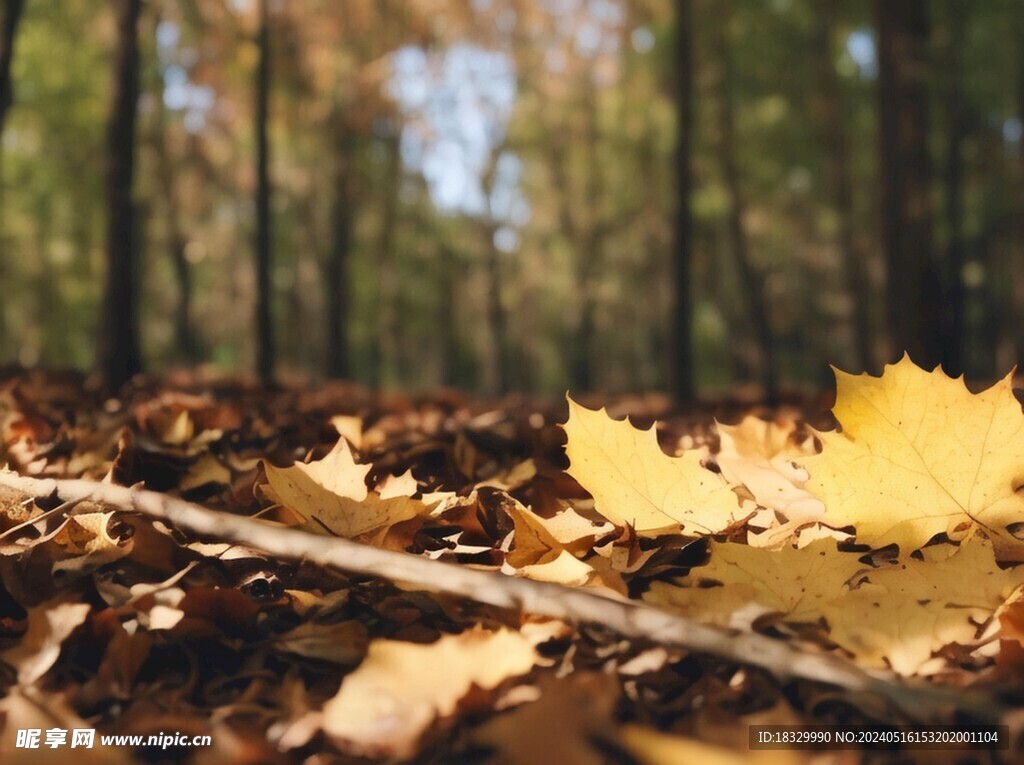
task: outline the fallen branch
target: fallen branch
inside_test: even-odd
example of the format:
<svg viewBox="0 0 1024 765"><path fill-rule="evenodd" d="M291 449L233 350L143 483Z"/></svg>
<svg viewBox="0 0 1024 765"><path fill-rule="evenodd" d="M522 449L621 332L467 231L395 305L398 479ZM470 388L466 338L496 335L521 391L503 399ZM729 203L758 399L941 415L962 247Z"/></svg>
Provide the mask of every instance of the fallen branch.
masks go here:
<svg viewBox="0 0 1024 765"><path fill-rule="evenodd" d="M479 570L404 553L384 550L340 538L320 536L206 508L156 492L84 480L35 479L0 470L0 484L37 497L54 496L68 503L88 499L125 511L133 510L198 535L244 545L284 559L303 560L344 571L407 583L505 609L545 616L576 624L600 624L624 636L682 648L765 669L782 678L801 678L838 686L857 693L876 694L892 702L911 717L922 721L944 719L957 709L981 721L996 722L1008 710L987 695L961 690L954 691L922 683L908 683L889 673L868 671L837 655L807 651L786 642L751 633L736 633L616 596Z"/></svg>

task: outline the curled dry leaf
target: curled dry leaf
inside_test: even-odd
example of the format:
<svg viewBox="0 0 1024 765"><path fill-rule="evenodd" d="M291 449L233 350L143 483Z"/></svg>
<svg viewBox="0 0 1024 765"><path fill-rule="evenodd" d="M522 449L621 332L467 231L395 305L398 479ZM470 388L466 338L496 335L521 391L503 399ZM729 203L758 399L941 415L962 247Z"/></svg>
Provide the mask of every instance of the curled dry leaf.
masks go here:
<svg viewBox="0 0 1024 765"><path fill-rule="evenodd" d="M506 629L490 632L474 629L456 635L444 636L435 642L425 645L389 640L376 640L371 643L366 658L358 668L345 678L337 695L326 703L323 710L323 729L344 749L356 755L378 757L408 757L417 751L417 741L436 718L451 715L473 687L490 690L507 679L529 672L537 659L533 644L519 633Z"/></svg>
<svg viewBox="0 0 1024 765"><path fill-rule="evenodd" d="M824 513L824 507L820 500L804 488L807 472L793 462L815 453L813 445L806 442L798 443L795 438L796 424L792 419L772 422L749 416L734 426L716 423L720 438L720 448L715 458L724 478L731 484L745 487L755 505L771 510L769 524L763 532L750 534L748 542L754 546L777 547L784 543L802 527L820 521Z"/></svg>
<svg viewBox="0 0 1024 765"><path fill-rule="evenodd" d="M587 583L595 573L592 567L572 555L548 530L539 517L530 510L514 500L506 505L505 510L512 517L514 525L513 548L506 556L506 564L525 576L543 581L550 581L572 586L581 586Z"/></svg>

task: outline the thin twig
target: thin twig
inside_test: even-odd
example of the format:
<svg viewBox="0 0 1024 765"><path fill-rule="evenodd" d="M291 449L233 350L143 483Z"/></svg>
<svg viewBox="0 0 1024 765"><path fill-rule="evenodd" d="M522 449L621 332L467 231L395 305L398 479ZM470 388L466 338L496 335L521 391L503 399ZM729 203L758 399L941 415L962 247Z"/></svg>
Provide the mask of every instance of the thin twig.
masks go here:
<svg viewBox="0 0 1024 765"><path fill-rule="evenodd" d="M765 669L782 678L801 678L838 686L857 693L876 694L895 704L914 720L940 720L959 710L979 720L995 722L1009 710L989 695L904 681L890 673L866 670L837 655L803 650L794 644L752 633L735 633L627 599L586 590L483 571L400 552L384 550L340 538L320 536L206 508L156 492L84 480L35 479L0 470L0 484L37 497L55 496L67 502L88 499L122 510L132 510L164 521L197 535L245 545L284 559L302 560L348 572L416 585L497 607L550 617L576 624L601 624L624 636L682 648Z"/></svg>

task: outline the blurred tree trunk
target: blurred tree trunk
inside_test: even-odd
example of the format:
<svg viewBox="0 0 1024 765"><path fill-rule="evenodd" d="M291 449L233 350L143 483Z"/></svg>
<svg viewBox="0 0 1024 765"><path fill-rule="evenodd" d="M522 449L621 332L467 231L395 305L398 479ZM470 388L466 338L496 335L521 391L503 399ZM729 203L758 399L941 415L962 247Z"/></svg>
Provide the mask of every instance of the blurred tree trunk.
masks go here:
<svg viewBox="0 0 1024 765"><path fill-rule="evenodd" d="M482 184L487 210L481 221L482 250L485 254L484 266L486 273L487 292L486 301L486 316L491 344L491 353L485 357L486 369L485 387L492 393L503 394L508 392L511 380L509 339L506 313L503 298L503 283L505 276L502 264L502 252L497 246L496 235L501 223L493 217L490 202L493 198L496 179L497 161L505 147L501 146L493 151L490 162L482 178Z"/></svg>
<svg viewBox="0 0 1024 765"><path fill-rule="evenodd" d="M399 215L401 175L400 132L396 122L388 135L381 139L384 145L385 163L381 200L383 207L380 217L380 234L377 272L377 325L376 342L371 344L371 380L378 386L394 383L397 379L398 359L398 331L399 269L397 249L397 228Z"/></svg>
<svg viewBox="0 0 1024 765"><path fill-rule="evenodd" d="M672 329L672 357L670 375L673 395L678 403L687 403L693 400L695 391L692 315L691 275L692 269L692 225L691 204L692 182L690 158L693 129L693 59L692 0L675 0L676 34L674 68L676 124L677 136L674 156L676 185L672 255L674 290Z"/></svg>
<svg viewBox="0 0 1024 765"><path fill-rule="evenodd" d="M349 342L348 330L351 298L348 271L349 254L351 247L355 197L353 186L351 154L352 142L343 116L338 111L332 121L333 145L334 149L331 217L332 237L325 270L327 337L327 373L331 378L350 377Z"/></svg>
<svg viewBox="0 0 1024 765"><path fill-rule="evenodd" d="M601 160L596 87L591 76L587 71L587 81L584 85L584 108L586 126L584 136L584 159L583 200L584 224L577 233L578 298L580 302L580 320L576 341L573 346L572 385L575 391L592 391L597 383L596 367L600 356L597 334L598 282L604 263L604 236L601 204L604 197L601 180Z"/></svg>
<svg viewBox="0 0 1024 765"><path fill-rule="evenodd" d="M948 347L957 343L944 332L942 281L933 254L930 189L931 168L928 147L928 93L927 89L929 21L926 0L875 0L874 9L879 41L879 96L883 238L887 269L887 311L894 356L906 351L917 363L929 369L943 362L956 362L959 352L947 357Z"/></svg>
<svg viewBox="0 0 1024 765"><path fill-rule="evenodd" d="M24 0L0 0L0 134L2 134L7 113L13 102L13 87L10 74L17 28L24 6Z"/></svg>
<svg viewBox="0 0 1024 765"><path fill-rule="evenodd" d="M817 76L816 112L826 153L824 179L838 223L836 238L844 268L846 285L853 304L853 322L852 331L857 363L863 372L873 368L869 305L870 296L863 252L859 251L855 241L853 225L854 216L853 187L849 165L849 150L840 87L834 61L835 54L831 40L835 30L834 0L816 0L815 6L812 51L816 60L813 66Z"/></svg>
<svg viewBox="0 0 1024 765"><path fill-rule="evenodd" d="M490 392L502 395L508 392L510 375L507 325L502 296L503 271L501 261L502 254L495 242L495 236L498 226L492 221L488 220L483 227L484 249L486 256L485 266L487 274L487 319L491 341L491 352L489 378L487 387Z"/></svg>
<svg viewBox="0 0 1024 765"><path fill-rule="evenodd" d="M458 262L456 253L448 243L442 242L439 249L438 261L440 284L438 299L438 312L436 317L440 356L442 360L442 380L444 385L454 387L461 383L461 365L459 355L460 340L459 329L456 318L456 302L458 298Z"/></svg>
<svg viewBox="0 0 1024 765"><path fill-rule="evenodd" d="M117 49L114 68L113 95L106 133L107 261L101 332L99 343L100 367L109 388L114 392L141 370L137 302L137 255L132 188L135 153L135 131L139 82L138 24L142 5L142 0L121 0L117 16Z"/></svg>
<svg viewBox="0 0 1024 765"><path fill-rule="evenodd" d="M1018 139L1018 151L1013 170L1014 207L1012 240L1009 244L1010 275L1011 293L1010 308L1007 312L1015 355L1014 363L1024 366L1024 144ZM1024 125L1024 45L1018 45L1016 65L1017 73L1017 117ZM1024 32L1024 5L1018 5L1016 27L1018 31L1018 40Z"/></svg>
<svg viewBox="0 0 1024 765"><path fill-rule="evenodd" d="M175 351L182 362L190 365L196 363L198 350L192 319L192 274L186 255L187 240L181 225L181 206L176 190L174 164L170 155L167 133L167 116L162 99L158 93L156 100L159 104L155 125L154 146L156 154L156 171L160 192L163 197L166 217L166 241L177 288L177 302L175 306L174 321Z"/></svg>
<svg viewBox="0 0 1024 765"><path fill-rule="evenodd" d="M13 87L10 74L17 28L24 4L23 0L0 0L0 140L2 136L6 115L13 102ZM3 254L7 251L4 221L3 217L5 213L2 162L2 151L0 151L0 283L6 283L6 260ZM0 309L0 355L5 351L3 339L7 336L4 313Z"/></svg>
<svg viewBox="0 0 1024 765"><path fill-rule="evenodd" d="M969 5L961 0L947 0L949 42L948 40L944 98L947 126L947 145L944 183L948 232L945 269L947 287L944 302L944 323L943 366L950 375L959 375L964 371L965 329L965 293L962 276L965 264L962 199L963 185L963 145L968 130L963 93L963 52Z"/></svg>
<svg viewBox="0 0 1024 765"><path fill-rule="evenodd" d="M256 141L255 239L256 291L255 314L257 372L263 385L273 385L275 362L275 345L273 336L271 282L271 226L268 129L268 112L270 81L270 41L268 0L259 0L259 27L257 33L258 59L255 80L254 130Z"/></svg>
<svg viewBox="0 0 1024 765"><path fill-rule="evenodd" d="M740 180L736 154L735 122L733 100L733 67L731 46L729 40L729 26L733 11L729 5L728 10L723 9L716 38L718 58L721 69L719 84L719 158L729 202L727 228L740 276L743 293L749 306L749 316L760 354L760 380L765 401L770 405L778 401L778 379L773 336L764 285L764 277L753 262L743 221L745 216L746 204Z"/></svg>

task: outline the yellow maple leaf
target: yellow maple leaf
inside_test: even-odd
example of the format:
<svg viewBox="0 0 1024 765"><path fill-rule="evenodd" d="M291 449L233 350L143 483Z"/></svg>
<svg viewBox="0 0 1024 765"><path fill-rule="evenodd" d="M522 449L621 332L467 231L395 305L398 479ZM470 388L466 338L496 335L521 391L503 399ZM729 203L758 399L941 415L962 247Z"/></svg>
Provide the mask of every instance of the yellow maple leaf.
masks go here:
<svg viewBox="0 0 1024 765"><path fill-rule="evenodd" d="M906 356L895 365L887 365L881 377L855 376L836 370L837 398L833 411L843 431L818 433L823 443L822 452L803 461L810 473L808 488L826 504L825 522L835 526L855 526L857 539L876 548L895 543L904 558L943 531L958 539L976 527L1012 542L1005 530L1009 524L1024 521L1024 497L1015 491L1024 477L1024 414L1011 389L1012 374L981 393L970 394L962 379L951 379L939 369L926 373Z"/></svg>
<svg viewBox="0 0 1024 765"><path fill-rule="evenodd" d="M898 673L908 675L918 672L934 651L953 643L969 644L977 636L978 625L986 623L1024 580L1024 567L1003 570L997 565L992 548L985 540L976 537L966 541L952 557L945 557L945 551L927 548L925 560L913 559L866 574L841 601L830 603L826 613L834 642L852 651L862 663L881 667L884 659Z"/></svg>
<svg viewBox="0 0 1024 765"><path fill-rule="evenodd" d="M310 530L321 531L326 530L339 536L350 538L406 520L426 511L427 505L402 493L415 489L415 482L410 488L408 478L402 477L384 483L382 493L367 490L365 479L372 466L356 464L345 438L341 438L329 454L320 460L308 463L297 463L287 468L278 468L267 462L263 463L267 481L262 487L268 497L298 513Z"/></svg>
<svg viewBox="0 0 1024 765"><path fill-rule="evenodd" d="M632 524L640 532L673 531L681 527L685 533L711 534L721 531L744 517L737 497L719 475L701 465L702 450L689 450L679 457L668 457L658 445L654 426L644 431L635 428L627 422L612 420L604 410L589 410L568 399L570 416L563 427L567 435L566 452L570 462L569 472L594 498L596 511L618 525Z"/></svg>
<svg viewBox="0 0 1024 765"><path fill-rule="evenodd" d="M789 622L814 622L825 612L827 602L848 592L847 583L864 565L855 554L838 552L835 541L824 539L799 549L787 547L777 550L753 547L744 544L711 542L709 559L706 565L693 569L687 581L692 586L680 587L663 582L655 582L643 599L659 604L682 608L703 621L736 628L748 628L754 619L766 613L783 614Z"/></svg>
<svg viewBox="0 0 1024 765"><path fill-rule="evenodd" d="M874 667L888 666L902 675L916 674L937 650L952 643L969 643L977 636L978 626L988 620L1024 579L1024 567L1002 571L997 564L990 544L976 537L960 547L954 555L944 558L945 551L928 549L931 555L876 569L865 566L855 553L838 552L833 540L821 540L801 549L768 550L734 543L711 543L709 563L692 571L685 587L656 582L644 600L679 609L703 621L742 628L762 613L778 613L791 623L810 623L824 619L829 626L831 639L863 664Z"/></svg>
<svg viewBox="0 0 1024 765"><path fill-rule="evenodd" d="M505 629L492 632L475 629L456 635L445 636L428 645L381 639L370 644L366 658L357 669L345 678L339 691L323 708L323 729L350 753L364 756L407 758L414 754L420 737L436 718L450 715L474 686L488 691L505 680L528 672L537 660L533 644L520 633Z"/></svg>

